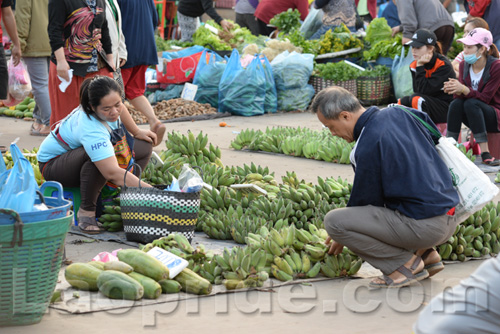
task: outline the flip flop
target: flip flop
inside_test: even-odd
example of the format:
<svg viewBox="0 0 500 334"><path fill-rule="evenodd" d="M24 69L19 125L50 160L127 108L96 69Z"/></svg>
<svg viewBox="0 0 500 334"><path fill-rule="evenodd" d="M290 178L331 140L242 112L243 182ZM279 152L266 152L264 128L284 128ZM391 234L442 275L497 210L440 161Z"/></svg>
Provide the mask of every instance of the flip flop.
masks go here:
<svg viewBox="0 0 500 334"><path fill-rule="evenodd" d="M157 135L157 139L155 147L161 144L163 140L164 135L166 131L166 125L164 124L160 121L159 120L151 130L152 131Z"/></svg>
<svg viewBox="0 0 500 334"><path fill-rule="evenodd" d="M490 166L499 166L500 164L500 160L498 160L492 157L492 158L487 159L483 159L482 163Z"/></svg>
<svg viewBox="0 0 500 334"><path fill-rule="evenodd" d="M34 128L34 124L32 124L31 127L30 131L30 135L35 136L44 136L44 137L48 135L50 133L45 134L40 132L40 129L36 129Z"/></svg>
<svg viewBox="0 0 500 334"><path fill-rule="evenodd" d="M103 232L103 231L97 224L97 220L96 222L95 217L82 216L78 216L78 226L80 230L84 233L91 235L95 234L99 234ZM90 226L94 226L99 228L96 230L87 230L88 226L89 228Z"/></svg>

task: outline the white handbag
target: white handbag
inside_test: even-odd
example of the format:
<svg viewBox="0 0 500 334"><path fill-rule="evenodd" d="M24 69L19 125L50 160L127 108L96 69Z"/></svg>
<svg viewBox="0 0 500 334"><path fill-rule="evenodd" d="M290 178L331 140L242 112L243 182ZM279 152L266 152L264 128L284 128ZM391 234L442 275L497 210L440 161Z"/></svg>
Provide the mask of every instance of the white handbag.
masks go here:
<svg viewBox="0 0 500 334"><path fill-rule="evenodd" d="M401 108L413 116L423 124L435 137L439 138L439 142L435 147L439 154L451 173L453 185L459 196L460 202L455 209L455 215L459 222L463 221L473 214L481 209L497 195L499 191L498 187L490 180L488 176L484 173L457 148L456 141L452 138L443 137L438 131L411 111L404 108Z"/></svg>

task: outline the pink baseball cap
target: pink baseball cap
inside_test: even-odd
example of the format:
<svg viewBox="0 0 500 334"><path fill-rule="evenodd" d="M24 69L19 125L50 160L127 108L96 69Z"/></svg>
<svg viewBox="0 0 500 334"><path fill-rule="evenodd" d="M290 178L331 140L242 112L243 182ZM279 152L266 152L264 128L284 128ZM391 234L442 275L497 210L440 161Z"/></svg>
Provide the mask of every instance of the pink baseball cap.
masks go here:
<svg viewBox="0 0 500 334"><path fill-rule="evenodd" d="M472 30L463 38L456 40L466 45L475 45L480 44L484 46L489 50L493 42L492 34L489 30L482 28L476 28Z"/></svg>

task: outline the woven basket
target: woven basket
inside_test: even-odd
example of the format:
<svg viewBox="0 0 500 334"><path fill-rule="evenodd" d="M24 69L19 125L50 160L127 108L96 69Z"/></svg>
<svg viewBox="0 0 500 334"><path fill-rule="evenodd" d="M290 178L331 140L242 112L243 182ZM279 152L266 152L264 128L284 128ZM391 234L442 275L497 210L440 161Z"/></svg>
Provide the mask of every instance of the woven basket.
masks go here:
<svg viewBox="0 0 500 334"><path fill-rule="evenodd" d="M57 219L23 224L19 215L9 210L11 215L16 218L16 224L0 226L0 326L28 325L40 322L47 309L56 285L63 255L65 237L73 221L73 214ZM1 212L7 214L6 209Z"/></svg>
<svg viewBox="0 0 500 334"><path fill-rule="evenodd" d="M388 74L387 76L373 77L359 77L357 80L357 96L361 104L366 105L376 105L387 104L390 96L391 88L390 76Z"/></svg>
<svg viewBox="0 0 500 334"><path fill-rule="evenodd" d="M357 96L357 83L355 79L352 80L342 81L335 82L335 81L316 76L311 76L309 82L313 87L314 88L316 93L317 93L323 89L333 86L337 86L342 87L349 91L355 96Z"/></svg>
<svg viewBox="0 0 500 334"><path fill-rule="evenodd" d="M157 186L153 188L135 187L126 187L125 181L120 196L120 202L122 219L125 233L127 240L142 243L149 243L161 237L167 236L171 233L182 233L190 242L194 236L200 205L200 192L187 193L161 190L164 186Z"/></svg>

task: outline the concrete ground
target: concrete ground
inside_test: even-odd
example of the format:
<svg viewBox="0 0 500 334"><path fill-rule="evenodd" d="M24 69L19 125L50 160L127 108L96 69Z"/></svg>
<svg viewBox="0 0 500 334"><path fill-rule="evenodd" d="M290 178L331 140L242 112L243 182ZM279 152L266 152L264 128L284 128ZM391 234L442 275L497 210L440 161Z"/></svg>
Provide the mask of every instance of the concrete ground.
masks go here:
<svg viewBox="0 0 500 334"><path fill-rule="evenodd" d="M39 324L33 326L2 328L1 334L36 332L41 333L99 333L104 332L129 333L148 332L156 329L186 333L204 332L209 333L267 333L274 332L301 333L318 332L324 330L345 334L358 333L411 333L413 324L423 305L446 287L455 285L461 279L470 275L483 261L469 261L464 263L449 265L440 274L413 287L394 291L367 289L368 279L323 281L312 284L288 286L261 291L244 292L127 309L78 315L50 309ZM230 141L235 137L237 132L246 128L263 129L274 126L300 126L320 130L321 125L312 113L286 113L247 118L235 117L206 121L187 122L167 124L167 128L185 133L190 130L197 134L200 130L209 135L209 141L221 148L223 164L230 165L257 164L269 167L279 179L287 171L296 171L299 177L315 183L317 177L340 176L352 182L354 176L351 166L276 155L235 151L229 148ZM0 116L0 145L7 145L17 137L19 147L29 149L39 146L43 138L29 136L30 122ZM66 241L67 257L74 262L88 261L99 252L113 250L124 245L110 242L74 243L85 238L69 234ZM217 125L224 120L229 126L222 128ZM166 147L164 143L154 149L159 152Z"/></svg>

